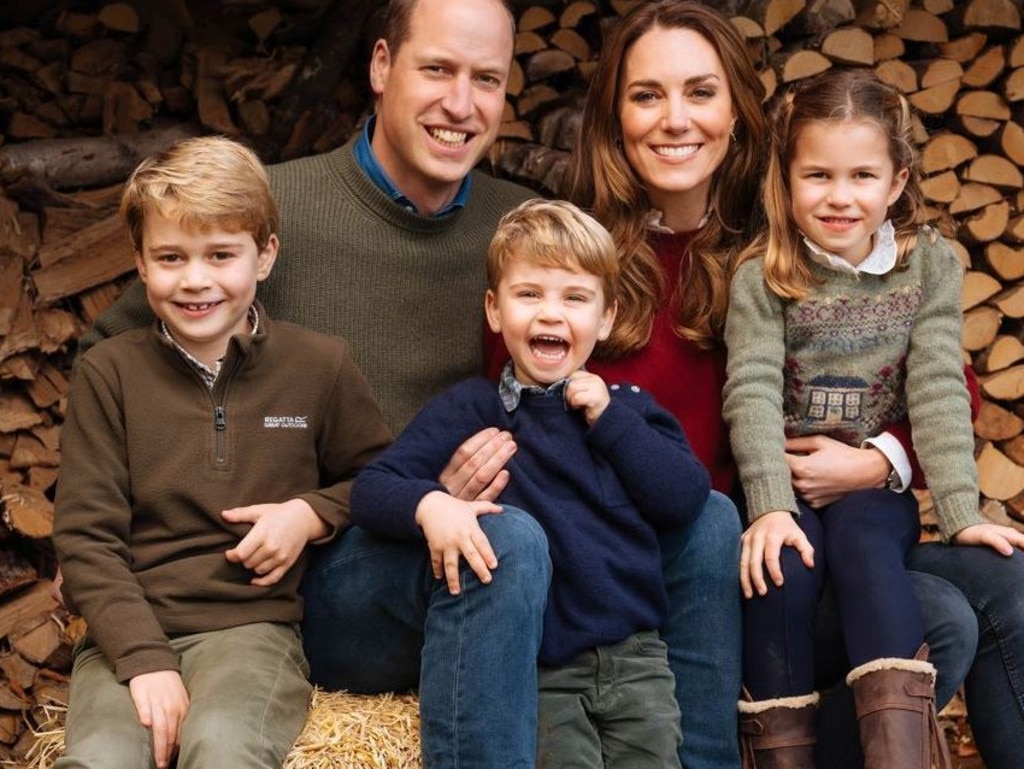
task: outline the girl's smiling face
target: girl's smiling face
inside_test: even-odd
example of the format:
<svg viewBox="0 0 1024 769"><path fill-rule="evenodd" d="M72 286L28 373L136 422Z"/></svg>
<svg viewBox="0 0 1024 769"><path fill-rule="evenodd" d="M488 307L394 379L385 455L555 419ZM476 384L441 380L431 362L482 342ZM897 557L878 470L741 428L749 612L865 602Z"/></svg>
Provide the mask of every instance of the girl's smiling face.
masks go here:
<svg viewBox="0 0 1024 769"><path fill-rule="evenodd" d="M901 195L909 175L908 169L895 169L889 151L889 139L877 123L865 120L812 120L799 126L788 170L792 217L798 229L817 245L857 266L871 253L875 233L888 216L888 209Z"/></svg>

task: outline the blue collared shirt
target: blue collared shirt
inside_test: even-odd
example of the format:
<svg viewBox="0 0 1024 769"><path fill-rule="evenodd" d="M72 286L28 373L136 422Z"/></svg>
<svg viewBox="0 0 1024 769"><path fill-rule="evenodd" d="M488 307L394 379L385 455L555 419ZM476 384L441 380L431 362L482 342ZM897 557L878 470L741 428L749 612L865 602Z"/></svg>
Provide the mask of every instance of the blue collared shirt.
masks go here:
<svg viewBox="0 0 1024 769"><path fill-rule="evenodd" d="M388 195L391 199L411 212L416 212L417 208L407 196L401 192L381 166L373 151L371 143L377 115L373 115L365 122L363 130L353 150L355 159L360 168L365 172L372 182ZM471 175L466 175L455 197L449 204L434 214L434 217L442 216L457 208L464 208L467 202L471 186Z"/></svg>

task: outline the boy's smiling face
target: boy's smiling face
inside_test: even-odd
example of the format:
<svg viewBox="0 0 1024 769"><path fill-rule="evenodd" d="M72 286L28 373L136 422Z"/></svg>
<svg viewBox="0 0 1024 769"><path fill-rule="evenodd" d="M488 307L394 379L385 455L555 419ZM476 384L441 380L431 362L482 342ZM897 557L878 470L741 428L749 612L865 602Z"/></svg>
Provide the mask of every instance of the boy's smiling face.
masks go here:
<svg viewBox="0 0 1024 769"><path fill-rule="evenodd" d="M592 274L532 264L521 258L513 258L507 264L497 288L487 292L485 306L488 322L493 332L501 334L513 362L517 380L524 385L546 386L567 377L585 364L598 341L606 339L612 327L616 308L605 299L601 278Z"/></svg>
<svg viewBox="0 0 1024 769"><path fill-rule="evenodd" d="M154 209L147 212L143 228L142 251L136 254L136 262L151 308L165 324L175 340L194 357L211 367L225 354L230 336L248 331L248 311L254 299L257 283L269 275L277 254L278 242L273 234L264 249L259 249L252 235L245 231L231 231L218 224L204 229L186 228L176 219Z"/></svg>

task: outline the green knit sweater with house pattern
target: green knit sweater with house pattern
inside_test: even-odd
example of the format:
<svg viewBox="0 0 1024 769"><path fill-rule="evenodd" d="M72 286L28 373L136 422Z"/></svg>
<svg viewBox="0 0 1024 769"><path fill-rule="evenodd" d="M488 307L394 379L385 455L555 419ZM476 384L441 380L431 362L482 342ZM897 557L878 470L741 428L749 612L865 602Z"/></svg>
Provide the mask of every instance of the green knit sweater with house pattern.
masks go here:
<svg viewBox="0 0 1024 769"><path fill-rule="evenodd" d="M784 301L770 291L763 278L763 259L753 259L739 267L732 283L726 337L729 354L723 409L752 519L777 509L798 512L784 453L785 437L824 434L853 446L910 415L915 449L934 499L942 536L947 539L970 524L981 523L969 399L962 370L960 300L963 269L949 244L928 228L921 232L906 269L889 271L885 276L841 273L809 261L816 283L804 300Z"/></svg>
<svg viewBox="0 0 1024 769"><path fill-rule="evenodd" d="M281 210L281 252L270 278L260 286L258 295L272 316L348 340L354 358L370 384L390 428L397 433L430 398L456 382L484 371L482 341L484 292L486 288L485 254L500 216L533 194L528 189L474 171L467 206L436 218L421 216L392 201L358 166L351 150L358 135L346 145L334 151L267 167L273 192ZM142 286L135 286L101 317L82 343L83 349L102 338L151 321Z"/></svg>

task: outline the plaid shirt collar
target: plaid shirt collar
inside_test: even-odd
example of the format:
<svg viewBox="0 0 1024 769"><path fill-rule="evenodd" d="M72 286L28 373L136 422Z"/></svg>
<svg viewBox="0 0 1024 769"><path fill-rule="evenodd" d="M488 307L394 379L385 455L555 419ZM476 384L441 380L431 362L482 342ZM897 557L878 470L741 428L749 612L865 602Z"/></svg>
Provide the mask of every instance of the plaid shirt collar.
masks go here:
<svg viewBox="0 0 1024 769"><path fill-rule="evenodd" d="M565 400L565 387L569 378L564 378L545 387L529 385L524 385L517 380L514 375L514 367L512 361L508 361L505 366L500 377L498 385L499 395L507 412L511 413L519 406L524 393L540 396L558 396L562 398L565 409L569 411L569 407Z"/></svg>
<svg viewBox="0 0 1024 769"><path fill-rule="evenodd" d="M219 375L223 358L217 360L215 367L211 368L193 356L174 339L164 321L160 319L159 324L160 333L197 372L207 387L212 390ZM252 328L251 335L255 335L259 328L259 314L254 305L249 307L248 320Z"/></svg>

